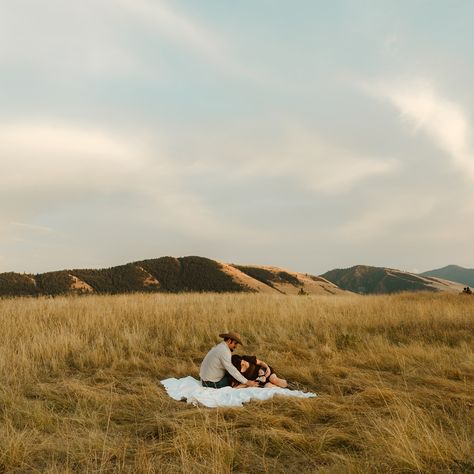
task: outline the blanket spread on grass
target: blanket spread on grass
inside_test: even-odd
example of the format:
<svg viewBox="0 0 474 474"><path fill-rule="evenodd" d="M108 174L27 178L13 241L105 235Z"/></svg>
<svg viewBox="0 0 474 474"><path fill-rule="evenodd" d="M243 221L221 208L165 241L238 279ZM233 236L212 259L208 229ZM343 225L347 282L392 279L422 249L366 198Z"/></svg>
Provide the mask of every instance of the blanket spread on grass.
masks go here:
<svg viewBox="0 0 474 474"><path fill-rule="evenodd" d="M190 376L179 379L173 378L162 380L161 383L165 388L170 397L176 400L184 400L194 405L201 404L207 407L226 407L241 406L246 402L253 400L266 400L271 398L276 395L304 398L316 397L316 394L299 391L280 388L252 388L254 387L236 389L229 387L218 389L203 387L199 381Z"/></svg>

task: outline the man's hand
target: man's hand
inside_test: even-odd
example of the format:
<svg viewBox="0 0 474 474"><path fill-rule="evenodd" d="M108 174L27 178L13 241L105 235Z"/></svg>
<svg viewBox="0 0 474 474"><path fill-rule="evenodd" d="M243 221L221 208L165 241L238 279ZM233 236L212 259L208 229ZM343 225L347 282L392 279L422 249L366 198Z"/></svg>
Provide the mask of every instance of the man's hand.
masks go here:
<svg viewBox="0 0 474 474"><path fill-rule="evenodd" d="M248 380L246 384L247 387L258 387L258 382L256 381Z"/></svg>

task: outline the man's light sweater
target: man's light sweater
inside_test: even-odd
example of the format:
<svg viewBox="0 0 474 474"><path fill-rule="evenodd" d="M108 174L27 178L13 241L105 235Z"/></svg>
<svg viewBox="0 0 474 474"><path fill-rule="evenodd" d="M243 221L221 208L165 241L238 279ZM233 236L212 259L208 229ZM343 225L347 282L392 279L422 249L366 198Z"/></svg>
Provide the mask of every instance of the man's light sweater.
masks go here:
<svg viewBox="0 0 474 474"><path fill-rule="evenodd" d="M218 382L225 376L226 371L233 377L241 383L246 384L247 380L233 365L231 361L231 352L227 344L224 341L213 347L206 355L201 365L200 372L200 377L202 381Z"/></svg>

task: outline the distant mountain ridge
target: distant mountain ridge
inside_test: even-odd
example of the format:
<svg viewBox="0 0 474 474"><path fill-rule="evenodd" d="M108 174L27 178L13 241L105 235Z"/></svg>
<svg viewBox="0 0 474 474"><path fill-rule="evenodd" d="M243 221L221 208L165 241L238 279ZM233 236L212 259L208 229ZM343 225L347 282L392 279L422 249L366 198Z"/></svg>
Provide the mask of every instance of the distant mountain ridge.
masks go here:
<svg viewBox="0 0 474 474"><path fill-rule="evenodd" d="M348 293L371 294L387 294L405 291L423 291L460 293L465 285L474 286L474 270L465 269L453 265L419 275L390 268L359 265L344 269L335 269L318 276L290 271L279 267L229 264L198 256L187 257L164 257L139 261L104 269L81 269L56 271L40 274L0 273L0 296L29 296L75 294L114 294L140 292L234 292L288 294L344 294ZM452 280L458 277L458 282Z"/></svg>
<svg viewBox="0 0 474 474"><path fill-rule="evenodd" d="M342 294L347 292L321 277L291 271L276 267L232 265L197 256L187 257L165 257L150 259L104 269L82 269L57 271L39 274L0 273L0 296L28 296L95 293L100 294L111 294L141 292L238 292L294 294Z"/></svg>
<svg viewBox="0 0 474 474"><path fill-rule="evenodd" d="M389 268L358 265L344 269L334 269L323 274L322 277L332 282L342 289L361 294L384 294L395 293L405 291L428 291L437 292L441 291L454 293L458 293L463 290L463 286L458 283L435 277L424 276Z"/></svg>
<svg viewBox="0 0 474 474"><path fill-rule="evenodd" d="M474 269L470 269L466 268L456 265L450 265L437 269L432 270L421 273L420 275L427 276L442 278L467 285L470 287L474 287Z"/></svg>

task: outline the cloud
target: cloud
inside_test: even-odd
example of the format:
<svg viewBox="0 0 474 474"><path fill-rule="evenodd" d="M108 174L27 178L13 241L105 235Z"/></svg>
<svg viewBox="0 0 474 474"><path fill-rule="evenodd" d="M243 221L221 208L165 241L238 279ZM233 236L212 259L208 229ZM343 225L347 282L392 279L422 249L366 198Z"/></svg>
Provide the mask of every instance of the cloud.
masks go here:
<svg viewBox="0 0 474 474"><path fill-rule="evenodd" d="M474 149L472 141L472 125L469 120L467 111L459 104L442 96L433 85L431 81L418 79L409 82L389 83L381 83L365 88L371 93L388 101L399 111L401 118L411 124L415 133L421 131L429 137L434 145L447 154L455 165L470 178L474 180Z"/></svg>
<svg viewBox="0 0 474 474"><path fill-rule="evenodd" d="M0 157L2 169L0 176L0 190L9 198L0 203L3 216L0 220L2 234L12 235L21 231L38 232L47 229L30 222L37 216L56 208L63 209L70 205L79 205L83 201L88 204L100 195L127 194L139 201L142 207L138 212L154 227L157 222L166 228L173 229L193 237L232 238L245 232L257 239L263 235L248 229L228 217L217 217L204 199L186 189L182 177L197 172L169 158L165 146L155 137L151 143L143 137L139 140L108 131L59 121L55 122L26 122L0 123ZM8 216L18 220L12 224ZM112 198L110 205L117 207ZM122 209L124 213L136 211Z"/></svg>
<svg viewBox="0 0 474 474"><path fill-rule="evenodd" d="M437 200L433 197L414 194L405 191L403 195L399 194L395 196L385 195L381 195L379 200L372 202L370 208L360 212L355 219L340 226L336 231L335 235L337 234L352 241L374 241L386 236L396 235L400 236L406 231L410 233L411 225L425 219L429 218L436 209Z"/></svg>
<svg viewBox="0 0 474 474"><path fill-rule="evenodd" d="M213 34L209 31L177 11L169 5L162 1L134 0L118 0L117 4L121 5L138 16L143 22L150 23L157 27L158 31L173 41L180 43L198 53L211 58L218 58L222 53L222 39Z"/></svg>
<svg viewBox="0 0 474 474"><path fill-rule="evenodd" d="M43 188L47 186L83 188L99 187L108 188L109 184L115 184L118 178L123 181L132 173L143 167L145 160L138 144L134 144L120 137L98 129L79 127L65 123L41 122L18 122L0 123L0 151L2 170L0 177L0 185L3 190L13 190L33 188Z"/></svg>
<svg viewBox="0 0 474 474"><path fill-rule="evenodd" d="M142 75L147 68L145 62L140 60L139 56L131 50L123 37L120 21L114 16L113 3L108 0L86 0L74 3L59 2L54 0L45 0L41 2L23 1L15 2L2 8L0 18L0 65L10 74L16 71L18 75L30 74L33 69L36 78L47 77L57 83L73 75L75 81L86 78L132 76Z"/></svg>
<svg viewBox="0 0 474 474"><path fill-rule="evenodd" d="M154 28L150 31L154 34L158 33L173 43L180 45L197 56L205 59L212 65L237 75L249 77L254 76L252 72L233 58L229 46L224 38L178 10L167 2L160 0L156 1L146 0L117 0L119 4L137 17L144 25L148 24Z"/></svg>
<svg viewBox="0 0 474 474"><path fill-rule="evenodd" d="M142 146L113 133L94 127L86 127L62 121L29 121L0 122L0 164L2 171L0 175L0 211L0 232L5 238L14 239L21 238L26 233L30 235L41 230L40 216L56 210L78 204L82 200L93 199L100 195L105 195L121 190L128 189L139 171L145 167L149 160L143 152Z"/></svg>
<svg viewBox="0 0 474 474"><path fill-rule="evenodd" d="M42 2L20 1L1 8L4 0L0 0L0 68L20 75L33 71L39 77L57 83L74 78L75 83L79 79L91 81L106 78L113 80L120 78L135 79L168 77L176 62L168 60L170 55L164 52L163 44L172 46L172 58L180 50L222 72L249 80L264 83L260 72L251 69L238 59L228 40L201 21L177 9L173 3L160 0L86 0L74 3L46 0Z"/></svg>
<svg viewBox="0 0 474 474"><path fill-rule="evenodd" d="M0 238L17 243L20 242L27 242L32 239L36 239L48 236L54 232L52 228L44 226L20 222L4 222L0 221Z"/></svg>
<svg viewBox="0 0 474 474"><path fill-rule="evenodd" d="M20 222L11 222L10 226L19 230L23 232L27 232L35 234L43 235L52 233L54 231L50 228L45 226L34 225Z"/></svg>
<svg viewBox="0 0 474 474"><path fill-rule="evenodd" d="M345 149L324 139L317 134L302 127L291 127L287 133L286 142L282 149L282 153L267 157L267 170L272 173L290 177L299 181L309 190L329 194L345 193L351 191L353 187L365 180L393 173L398 169L398 162L392 158L366 156L355 151Z"/></svg>
<svg viewBox="0 0 474 474"><path fill-rule="evenodd" d="M350 192L357 185L367 180L393 174L399 170L399 161L393 158L384 156L379 157L371 156L341 147L320 136L317 131L311 130L299 124L277 123L268 128L257 127L258 135L248 129L239 136L216 132L211 149L207 148L201 149L199 142L193 148L196 154L203 156L200 164L210 170L219 169L223 177L229 175L228 170L232 168L231 179L245 180L252 179L264 181L275 179L296 183L308 191L330 195L340 194ZM224 155L226 160L221 160Z"/></svg>

